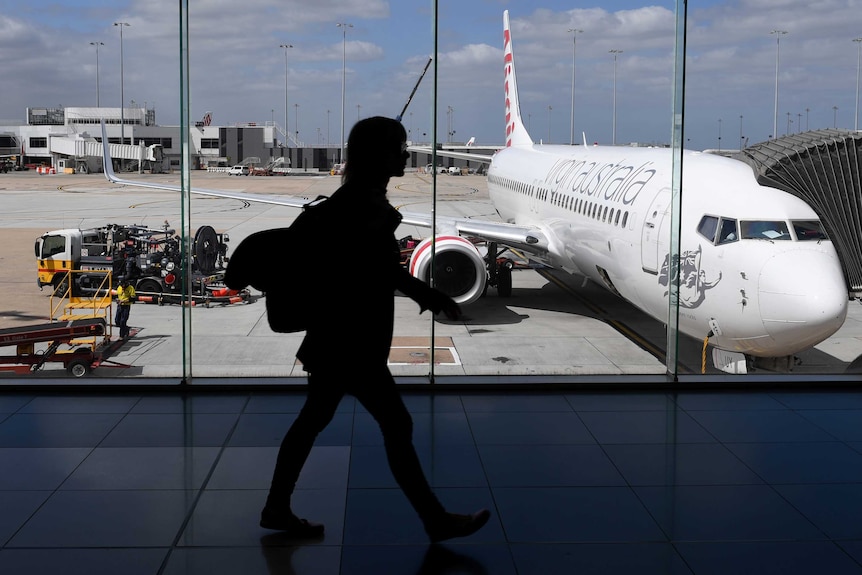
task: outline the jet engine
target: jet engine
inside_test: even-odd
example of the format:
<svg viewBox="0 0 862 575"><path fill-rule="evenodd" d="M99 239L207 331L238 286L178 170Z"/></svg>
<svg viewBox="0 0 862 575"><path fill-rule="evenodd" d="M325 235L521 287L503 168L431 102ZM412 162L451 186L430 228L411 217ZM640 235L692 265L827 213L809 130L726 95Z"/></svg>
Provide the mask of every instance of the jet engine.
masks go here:
<svg viewBox="0 0 862 575"><path fill-rule="evenodd" d="M486 263L481 253L470 241L458 236L438 236L436 240L436 253L434 257L434 286L451 297L459 304L469 304L480 298L484 292L487 280ZM411 275L430 284L432 264L432 238L428 238L419 243L413 252L409 266Z"/></svg>

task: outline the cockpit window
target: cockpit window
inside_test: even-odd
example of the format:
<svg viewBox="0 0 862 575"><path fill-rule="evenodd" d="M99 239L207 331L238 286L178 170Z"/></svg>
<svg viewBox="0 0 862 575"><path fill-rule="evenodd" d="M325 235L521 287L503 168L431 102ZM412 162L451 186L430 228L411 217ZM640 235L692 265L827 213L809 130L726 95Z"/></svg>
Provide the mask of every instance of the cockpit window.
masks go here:
<svg viewBox="0 0 862 575"><path fill-rule="evenodd" d="M741 235L742 239L792 240L786 221L741 221L740 224Z"/></svg>
<svg viewBox="0 0 862 575"><path fill-rule="evenodd" d="M704 215L698 225L697 232L704 237L711 243L715 242L716 233L718 229L719 217Z"/></svg>
<svg viewBox="0 0 862 575"><path fill-rule="evenodd" d="M721 218L719 232L718 243L719 245L733 242L739 240L739 235L737 229L737 222L735 219L727 218Z"/></svg>
<svg viewBox="0 0 862 575"><path fill-rule="evenodd" d="M791 222L798 241L822 240L829 239L822 224L819 220L796 220Z"/></svg>

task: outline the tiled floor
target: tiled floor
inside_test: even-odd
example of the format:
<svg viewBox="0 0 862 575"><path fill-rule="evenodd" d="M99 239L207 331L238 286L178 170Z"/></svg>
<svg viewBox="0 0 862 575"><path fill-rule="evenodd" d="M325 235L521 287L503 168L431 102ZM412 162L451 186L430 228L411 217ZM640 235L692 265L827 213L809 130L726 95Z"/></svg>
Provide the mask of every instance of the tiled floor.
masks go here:
<svg viewBox="0 0 862 575"><path fill-rule="evenodd" d="M415 440L424 466L440 498L451 510L468 511L487 506L494 513L488 525L472 537L429 547L420 523L390 476L376 423L349 397L314 448L294 497L297 512L326 524L326 538L301 546L257 525L279 442L301 406L302 394L166 395L0 395L0 574L151 574L404 574L539 575L601 573L666 574L862 573L862 391L704 393L409 394L404 397L415 419Z"/></svg>

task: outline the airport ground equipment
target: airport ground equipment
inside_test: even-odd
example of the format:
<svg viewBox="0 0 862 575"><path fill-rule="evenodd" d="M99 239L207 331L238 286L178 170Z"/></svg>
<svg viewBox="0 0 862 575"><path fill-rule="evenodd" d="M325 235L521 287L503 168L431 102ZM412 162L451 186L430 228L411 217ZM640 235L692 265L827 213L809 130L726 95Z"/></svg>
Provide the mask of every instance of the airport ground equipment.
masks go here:
<svg viewBox="0 0 862 575"><path fill-rule="evenodd" d="M89 318L0 329L0 348L15 346L15 354L0 355L0 371L11 371L17 373L31 373L40 370L46 363L57 362L62 363L69 374L75 377L83 377L95 368L102 366L125 367L131 366L110 361L109 356L124 342L107 340L94 346L89 342L98 340L107 333L107 324L104 318ZM37 344L48 344L46 349L37 349Z"/></svg>
<svg viewBox="0 0 862 575"><path fill-rule="evenodd" d="M107 286L108 291L125 278L130 279L138 294L138 302L178 303L183 300L182 258L181 241L166 221L160 230L137 225L121 225L113 224L91 229L63 229L45 233L36 240L37 280L39 287L50 286L59 297L95 297L105 288L104 281L107 273L114 279ZM226 263L229 238L227 234L216 232L210 225L197 229L192 248L192 269L189 283L193 304L234 303L248 300L248 291L227 290L222 282Z"/></svg>

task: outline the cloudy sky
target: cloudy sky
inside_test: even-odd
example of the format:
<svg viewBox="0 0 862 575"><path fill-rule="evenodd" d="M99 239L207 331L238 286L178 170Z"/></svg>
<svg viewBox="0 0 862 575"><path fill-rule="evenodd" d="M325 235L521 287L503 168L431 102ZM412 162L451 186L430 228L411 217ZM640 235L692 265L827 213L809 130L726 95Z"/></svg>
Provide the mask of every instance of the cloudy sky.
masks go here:
<svg viewBox="0 0 862 575"><path fill-rule="evenodd" d="M616 117L616 142L669 142L676 1L603 0L438 0L438 140L464 141L473 135L480 144L500 144L503 140L502 12L510 10L523 116L534 139L567 144L570 137L573 48L575 53L575 139L610 144ZM342 49L346 51L345 131L361 116L399 114L434 47L434 0L200 0L190 2L191 115L195 120L212 111L214 124L227 125L242 122L285 122L285 56L287 52L287 123L305 144L338 143L341 127ZM686 75L686 138L689 148L739 148L740 141L761 142L774 132L776 56L780 56L778 71L778 134L825 127L854 128L859 45L852 39L862 37L862 0L695 0L688 3L688 52ZM0 0L0 122L24 123L26 107L95 106L97 99L97 51L91 42L103 42L98 51L99 98L103 106L120 106L120 28L115 22L129 23L123 30L123 83L126 102L155 108L159 125L176 125L179 120L179 3L175 0L29 0L25 3ZM430 140L434 71L431 66L403 120L416 140ZM618 50L614 91L614 57L610 50Z"/></svg>

